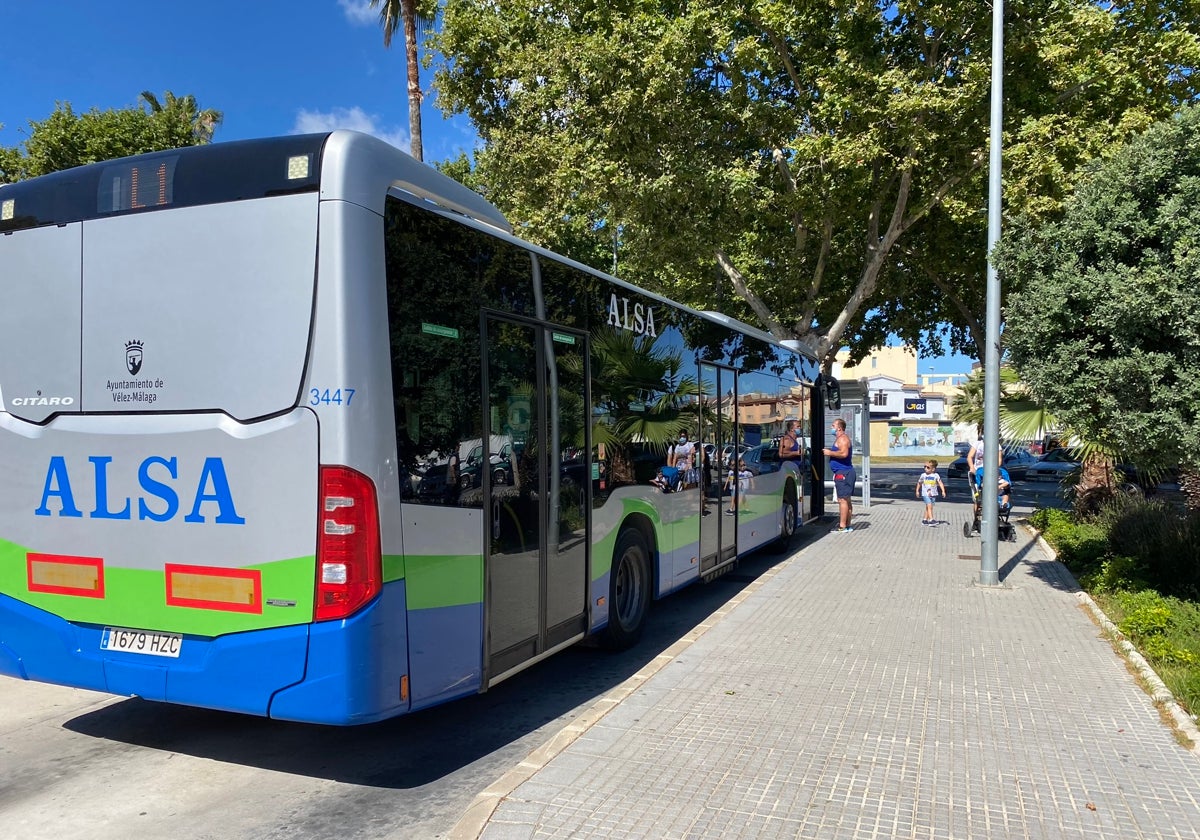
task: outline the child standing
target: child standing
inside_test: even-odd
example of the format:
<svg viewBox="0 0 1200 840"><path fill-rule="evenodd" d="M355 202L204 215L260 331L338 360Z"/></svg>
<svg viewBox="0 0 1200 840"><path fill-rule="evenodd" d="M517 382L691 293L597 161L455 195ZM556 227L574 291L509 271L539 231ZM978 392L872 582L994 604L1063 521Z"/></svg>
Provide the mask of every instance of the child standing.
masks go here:
<svg viewBox="0 0 1200 840"><path fill-rule="evenodd" d="M746 494L749 488L750 480L753 474L747 467L743 459L739 458L736 467L732 466L728 473L726 486L730 493L730 508L726 510L726 514L735 515L739 507L739 502L744 503Z"/></svg>
<svg viewBox="0 0 1200 840"><path fill-rule="evenodd" d="M937 460L926 461L924 472L918 478L916 488L917 497L923 499L925 504L925 515L921 523L928 526L936 526L938 523L934 516L934 504L939 494L944 496L946 492L945 487L937 470Z"/></svg>

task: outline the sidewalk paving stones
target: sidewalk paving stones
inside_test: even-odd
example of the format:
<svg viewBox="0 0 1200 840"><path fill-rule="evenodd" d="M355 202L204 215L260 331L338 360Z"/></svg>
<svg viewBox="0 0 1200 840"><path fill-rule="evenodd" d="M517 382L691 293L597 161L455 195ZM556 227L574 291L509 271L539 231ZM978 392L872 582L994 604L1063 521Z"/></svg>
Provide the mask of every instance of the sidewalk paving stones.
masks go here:
<svg viewBox="0 0 1200 840"><path fill-rule="evenodd" d="M979 586L980 540L961 533L971 507L957 502L938 505L940 527L920 525L921 504L886 501L856 514L853 533L816 537L741 593L736 602L589 711L479 798L452 836L502 840L533 838L1051 838L1200 838L1200 753L1181 745L1150 697L1085 609L1073 577L1022 527L1015 543L998 543L1001 586Z"/></svg>

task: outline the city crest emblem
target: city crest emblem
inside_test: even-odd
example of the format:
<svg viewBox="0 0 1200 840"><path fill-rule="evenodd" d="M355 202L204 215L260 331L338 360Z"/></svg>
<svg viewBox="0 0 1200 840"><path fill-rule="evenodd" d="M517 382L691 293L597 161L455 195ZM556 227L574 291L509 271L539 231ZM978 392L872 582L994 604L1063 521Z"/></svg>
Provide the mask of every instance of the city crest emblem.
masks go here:
<svg viewBox="0 0 1200 840"><path fill-rule="evenodd" d="M143 361L143 343L137 339L126 343L126 351L125 356L126 366L130 374L136 376L140 371Z"/></svg>

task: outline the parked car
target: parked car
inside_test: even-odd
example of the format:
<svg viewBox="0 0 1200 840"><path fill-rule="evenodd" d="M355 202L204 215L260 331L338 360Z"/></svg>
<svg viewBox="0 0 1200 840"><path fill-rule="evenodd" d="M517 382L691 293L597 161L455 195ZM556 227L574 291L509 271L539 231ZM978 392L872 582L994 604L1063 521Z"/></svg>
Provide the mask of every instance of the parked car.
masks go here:
<svg viewBox="0 0 1200 840"><path fill-rule="evenodd" d="M513 447L511 443L506 441L502 445L499 452L490 454L488 471L493 485L504 485L512 483L512 463ZM483 473L483 445L476 445L469 452L460 470L460 487L464 490L480 487Z"/></svg>
<svg viewBox="0 0 1200 840"><path fill-rule="evenodd" d="M1015 481L1028 479L1030 468L1037 464L1039 459L1023 447L1012 447L1004 450L1004 456L1001 464L1008 472L1011 479ZM949 478L962 478L967 476L968 470L966 455L951 461L947 468L947 474Z"/></svg>
<svg viewBox="0 0 1200 840"><path fill-rule="evenodd" d="M953 448L954 454L957 456L966 457L972 445L970 442L964 441L954 443Z"/></svg>
<svg viewBox="0 0 1200 840"><path fill-rule="evenodd" d="M1008 472L1013 481L1024 480L1028 479L1028 470L1040 460L1025 447L1015 447L1005 451L1002 465Z"/></svg>
<svg viewBox="0 0 1200 840"><path fill-rule="evenodd" d="M1076 451L1064 448L1060 448L1051 451L1044 455L1033 465L1027 471L1027 479L1035 481L1052 481L1061 482L1073 473L1077 473L1080 467L1081 462Z"/></svg>
<svg viewBox="0 0 1200 840"><path fill-rule="evenodd" d="M758 475L779 471L783 465L778 453L778 444L772 444L768 443L748 448L741 452L740 459L745 462L746 466L753 474Z"/></svg>

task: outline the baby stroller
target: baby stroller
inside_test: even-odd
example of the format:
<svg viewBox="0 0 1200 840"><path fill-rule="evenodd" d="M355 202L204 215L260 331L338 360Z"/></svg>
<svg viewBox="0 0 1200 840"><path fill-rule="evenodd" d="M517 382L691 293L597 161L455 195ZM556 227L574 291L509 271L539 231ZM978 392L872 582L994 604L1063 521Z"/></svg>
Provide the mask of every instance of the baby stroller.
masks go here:
<svg viewBox="0 0 1200 840"><path fill-rule="evenodd" d="M665 492L676 492L683 489L682 473L678 468L669 466L662 466L660 470L667 485L662 488Z"/></svg>
<svg viewBox="0 0 1200 840"><path fill-rule="evenodd" d="M974 534L979 534L981 529L982 515L982 492L977 483L974 475L968 475L973 504L973 512L972 521L963 523L963 533L965 537L970 537ZM1011 512L1011 502L1006 504L998 503L998 516L997 533L998 539L1012 542L1016 540L1016 534L1015 527L1009 520Z"/></svg>

